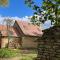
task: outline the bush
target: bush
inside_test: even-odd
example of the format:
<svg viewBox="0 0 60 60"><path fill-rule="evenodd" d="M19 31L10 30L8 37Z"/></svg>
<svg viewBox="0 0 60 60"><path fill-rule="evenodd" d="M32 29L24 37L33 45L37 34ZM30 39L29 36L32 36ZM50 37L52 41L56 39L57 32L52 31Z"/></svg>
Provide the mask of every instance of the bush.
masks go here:
<svg viewBox="0 0 60 60"><path fill-rule="evenodd" d="M17 51L11 49L5 48L4 49L0 49L0 55L1 59L2 57L6 58L13 57L17 56Z"/></svg>

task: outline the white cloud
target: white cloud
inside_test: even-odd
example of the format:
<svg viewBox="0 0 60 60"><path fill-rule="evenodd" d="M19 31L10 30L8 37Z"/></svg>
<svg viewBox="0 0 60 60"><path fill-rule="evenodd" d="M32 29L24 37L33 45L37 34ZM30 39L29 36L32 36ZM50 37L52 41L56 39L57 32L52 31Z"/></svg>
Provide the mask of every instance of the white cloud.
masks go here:
<svg viewBox="0 0 60 60"><path fill-rule="evenodd" d="M51 21L50 20L46 21L42 26L43 26L43 29L47 29L47 28L51 27Z"/></svg>
<svg viewBox="0 0 60 60"><path fill-rule="evenodd" d="M15 20L22 20L18 17L17 16L13 17L9 17L10 19Z"/></svg>
<svg viewBox="0 0 60 60"><path fill-rule="evenodd" d="M30 18L33 16L26 16L21 18L20 19L24 21L30 22Z"/></svg>
<svg viewBox="0 0 60 60"><path fill-rule="evenodd" d="M11 17L7 16L9 17L4 17L0 15L0 24L3 24L3 20L6 19L18 20L22 20L25 21L30 22L29 17L29 16L26 16L21 18L16 16L15 17ZM32 16L30 16L30 17L31 17Z"/></svg>
<svg viewBox="0 0 60 60"><path fill-rule="evenodd" d="M3 20L5 19L9 19L7 18L14 20L21 20L25 21L30 22L30 19L29 18L33 17L31 16L26 16L21 18L16 16L15 17L11 17L7 16L9 17L4 17L0 15L0 24L3 24ZM49 20L44 23L46 24L41 24L41 27L44 29L49 28L51 25L51 21Z"/></svg>
<svg viewBox="0 0 60 60"><path fill-rule="evenodd" d="M4 18L0 15L0 24L4 24L3 23Z"/></svg>

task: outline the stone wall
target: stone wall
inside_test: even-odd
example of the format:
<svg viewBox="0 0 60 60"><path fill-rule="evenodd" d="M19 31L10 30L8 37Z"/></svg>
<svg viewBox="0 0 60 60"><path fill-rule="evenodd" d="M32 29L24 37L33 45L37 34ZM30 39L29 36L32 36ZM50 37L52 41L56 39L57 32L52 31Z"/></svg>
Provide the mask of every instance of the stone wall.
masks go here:
<svg viewBox="0 0 60 60"><path fill-rule="evenodd" d="M47 29L43 31L44 33L42 37L38 39L38 56L37 60L60 60L60 27L53 27L49 29Z"/></svg>
<svg viewBox="0 0 60 60"><path fill-rule="evenodd" d="M37 38L33 37L22 37L22 47L25 48L37 48L37 41L36 43Z"/></svg>
<svg viewBox="0 0 60 60"><path fill-rule="evenodd" d="M21 46L21 38L12 38L14 39L10 40L9 44L9 48L20 48Z"/></svg>
<svg viewBox="0 0 60 60"><path fill-rule="evenodd" d="M36 43L37 38L33 37L26 37L14 38L10 38L9 41L9 45L8 44L8 37L4 37L3 39L2 37L1 44L1 48L5 48L9 46L9 49L10 48L37 48L37 41Z"/></svg>
<svg viewBox="0 0 60 60"><path fill-rule="evenodd" d="M1 48L5 48L9 46L9 48L20 48L21 44L21 42L20 38L10 38L9 41L9 45L8 42L8 37L3 37L1 40Z"/></svg>
<svg viewBox="0 0 60 60"><path fill-rule="evenodd" d="M1 43L1 48L5 48L6 47L8 43L8 39L6 38L2 38Z"/></svg>

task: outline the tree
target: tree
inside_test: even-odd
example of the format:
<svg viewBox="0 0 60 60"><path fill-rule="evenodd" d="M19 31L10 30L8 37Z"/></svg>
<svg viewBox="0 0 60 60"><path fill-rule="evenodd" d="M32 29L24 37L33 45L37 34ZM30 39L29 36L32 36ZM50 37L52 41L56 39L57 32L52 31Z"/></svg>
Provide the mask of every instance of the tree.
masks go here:
<svg viewBox="0 0 60 60"><path fill-rule="evenodd" d="M31 17L29 17L30 22L34 25L36 25L40 26L41 22L40 23L39 17L40 17L42 16L35 15Z"/></svg>
<svg viewBox="0 0 60 60"><path fill-rule="evenodd" d="M58 57L57 50L59 51L60 50L60 48L57 49L57 47L59 47L58 44L56 45L57 47L53 46L52 44L55 44L57 40L56 36L58 37L60 35L60 32L59 35L56 35L54 34L55 32L58 32L60 27L59 26L60 26L60 0L43 0L43 3L42 6L39 6L35 4L35 2L33 0L25 0L25 4L27 4L28 6L31 7L32 9L36 11L34 12L34 16L32 17L32 19L31 19L32 21L31 21L32 23L36 23L37 22L36 16L35 15L42 16L43 17L43 19L41 17L39 18L39 22L44 24L44 25L45 21L50 20L51 21L51 25L53 25L54 27L53 29L52 28L50 30L49 29L47 30L48 32L47 32L44 34L44 40L42 40L44 44L45 38L47 38L47 37L50 38L50 40L49 40L50 42L52 41L50 41L51 40L51 38L53 39L53 41L56 41L52 43L51 45L49 45L50 47L52 47L52 49L54 53L47 52L46 49L48 46L45 47L45 45L43 44L43 45L40 45L41 42L41 38L38 39L38 57L40 58L36 60L60 60L60 58L58 58L60 56L60 52ZM52 35L52 37L49 37L50 35ZM48 50L52 50L48 48ZM43 52L45 51L46 53ZM58 27L58 29L56 27ZM47 34L47 36L45 36ZM54 49L54 47L56 48ZM42 54L41 56L40 54ZM47 54L49 54L48 56ZM56 55L57 55L57 58ZM43 39L43 37L42 38ZM53 32L54 32L54 33ZM48 36L49 35L49 36ZM41 52L40 52L41 51ZM55 52L54 52L55 51ZM45 54L45 55L44 55ZM53 55L54 55L54 56ZM52 57L53 56L53 57ZM45 58L45 59L44 59Z"/></svg>
<svg viewBox="0 0 60 60"><path fill-rule="evenodd" d="M8 40L8 48L9 46L9 41L12 35L13 35L12 28L13 24L13 20L12 20L8 18L7 19L5 18L3 22L4 22L7 27L7 31L5 32L7 32Z"/></svg>
<svg viewBox="0 0 60 60"><path fill-rule="evenodd" d="M34 10L35 10L34 15L42 16L41 15L45 18L43 20L40 16L40 20L39 18L40 22L44 23L45 21L50 20L51 21L51 25L52 24L55 26L60 25L60 20L59 22L60 16L60 0L43 0L43 2L42 7L36 5L33 1L34 0L25 0L25 4L26 4ZM37 17L34 16L31 18L35 19Z"/></svg>

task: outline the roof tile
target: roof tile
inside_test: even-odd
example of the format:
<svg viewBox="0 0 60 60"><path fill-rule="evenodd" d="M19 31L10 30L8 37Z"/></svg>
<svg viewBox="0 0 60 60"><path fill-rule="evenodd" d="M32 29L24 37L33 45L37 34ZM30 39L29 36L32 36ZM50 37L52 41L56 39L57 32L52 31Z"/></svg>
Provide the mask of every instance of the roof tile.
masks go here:
<svg viewBox="0 0 60 60"><path fill-rule="evenodd" d="M39 26L31 24L32 23L28 23L24 21L16 21L17 25L18 24L22 31L25 35L34 36L41 36L43 34L42 30Z"/></svg>

